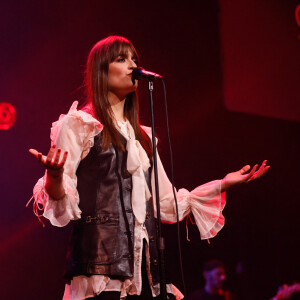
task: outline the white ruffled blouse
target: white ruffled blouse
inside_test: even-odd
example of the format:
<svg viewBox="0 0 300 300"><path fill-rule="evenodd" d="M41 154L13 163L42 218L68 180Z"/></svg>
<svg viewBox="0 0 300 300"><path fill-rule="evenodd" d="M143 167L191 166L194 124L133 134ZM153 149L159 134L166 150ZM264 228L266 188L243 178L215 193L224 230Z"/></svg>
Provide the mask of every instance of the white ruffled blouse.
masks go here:
<svg viewBox="0 0 300 300"><path fill-rule="evenodd" d="M77 189L77 182L76 171L81 160L86 157L94 143L94 137L102 131L103 127L99 122L89 114L77 109L78 102L74 101L67 115L61 115L58 121L52 124L51 133L51 142L64 151L68 151L68 157L64 167L63 184L65 191L65 196L59 201L51 199L44 188L45 176L40 179L35 186L33 192L35 202L43 206L44 210L43 216L50 220L51 224L60 227L67 225L72 220L81 219L80 201ZM103 291L121 291L121 299L126 298L126 294L140 294L142 285L141 270L143 243L143 238L148 242L148 234L143 223L145 211L145 203L152 194L155 199L154 180L153 171L151 177L152 191L149 191L144 178L143 171L149 167L149 161L144 150L135 139L134 132L129 122L118 123L119 130L126 139L128 155L127 168L132 175L133 181L132 199L133 211L136 218L134 234L134 277L123 282L119 280L113 280L104 275L82 276L75 276L69 285L65 285L65 292L63 300L79 300L93 297ZM200 233L201 239L208 239L213 237L224 227L224 219L222 212L225 205L225 193L221 193L221 180L215 180L202 185L190 192L184 188L176 192L180 221L192 212ZM176 223L176 212L172 186L166 174L158 154L157 157L160 205L162 221ZM175 294L178 299L182 299L183 295L173 284L167 284L167 292ZM153 286L150 273L148 275L153 296L159 296L159 284ZM147 134L151 137L151 128L143 127ZM146 256L149 264L149 252L146 248Z"/></svg>

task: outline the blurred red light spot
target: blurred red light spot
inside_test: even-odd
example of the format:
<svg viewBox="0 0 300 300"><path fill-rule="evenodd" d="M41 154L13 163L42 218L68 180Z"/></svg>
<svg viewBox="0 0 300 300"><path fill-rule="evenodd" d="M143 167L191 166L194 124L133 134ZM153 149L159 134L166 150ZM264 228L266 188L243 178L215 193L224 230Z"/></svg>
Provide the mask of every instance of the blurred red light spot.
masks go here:
<svg viewBox="0 0 300 300"><path fill-rule="evenodd" d="M16 111L13 105L9 103L5 102L0 102L0 130L7 130L11 128L15 122L16 120Z"/></svg>
<svg viewBox="0 0 300 300"><path fill-rule="evenodd" d="M295 12L295 18L298 26L300 27L300 4L296 7ZM298 37L300 40L300 35Z"/></svg>
<svg viewBox="0 0 300 300"><path fill-rule="evenodd" d="M296 7L295 11L295 15L296 21L299 27L300 27L300 4Z"/></svg>

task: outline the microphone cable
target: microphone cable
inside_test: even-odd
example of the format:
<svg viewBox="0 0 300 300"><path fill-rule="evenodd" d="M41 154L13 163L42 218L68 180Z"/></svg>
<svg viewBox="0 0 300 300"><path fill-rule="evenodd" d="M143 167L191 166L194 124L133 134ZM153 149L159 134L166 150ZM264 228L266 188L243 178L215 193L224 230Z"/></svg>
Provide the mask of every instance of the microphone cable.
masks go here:
<svg viewBox="0 0 300 300"><path fill-rule="evenodd" d="M175 203L176 209L177 229L177 235L178 245L179 257L180 271L183 288L185 296L187 296L187 294L184 276L181 247L180 232L179 216L178 205L174 184L174 174L173 155L171 141L169 130L168 110L167 101L167 95L165 83L163 78L160 78L162 82L164 94L165 115L166 121L166 126L167 136L169 147L170 160L171 176L171 181L172 187Z"/></svg>

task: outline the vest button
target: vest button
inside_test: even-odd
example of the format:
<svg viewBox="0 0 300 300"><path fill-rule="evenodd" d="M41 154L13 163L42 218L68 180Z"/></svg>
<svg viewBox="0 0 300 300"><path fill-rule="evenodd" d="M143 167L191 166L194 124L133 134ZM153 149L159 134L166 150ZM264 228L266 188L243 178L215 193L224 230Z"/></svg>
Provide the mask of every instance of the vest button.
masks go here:
<svg viewBox="0 0 300 300"><path fill-rule="evenodd" d="M105 267L103 266L95 266L95 267L97 271L97 272L102 273L106 272L105 271Z"/></svg>
<svg viewBox="0 0 300 300"><path fill-rule="evenodd" d="M153 259L153 263L154 265L158 265L158 260L157 259Z"/></svg>
<svg viewBox="0 0 300 300"><path fill-rule="evenodd" d="M150 217L150 212L147 212L146 215L146 219L149 219Z"/></svg>

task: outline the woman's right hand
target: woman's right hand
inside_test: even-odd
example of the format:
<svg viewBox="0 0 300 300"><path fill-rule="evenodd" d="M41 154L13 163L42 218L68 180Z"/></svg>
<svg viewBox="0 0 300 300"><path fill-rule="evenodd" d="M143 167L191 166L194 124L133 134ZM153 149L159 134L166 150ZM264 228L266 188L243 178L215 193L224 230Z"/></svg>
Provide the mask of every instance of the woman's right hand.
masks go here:
<svg viewBox="0 0 300 300"><path fill-rule="evenodd" d="M47 156L45 156L41 153L34 149L30 149L29 151L54 177L60 176L63 172L63 167L66 161L68 154L67 150L66 152L65 150L63 157L60 162L61 150L62 149L58 149L55 153L56 146L54 144L50 149Z"/></svg>
<svg viewBox="0 0 300 300"><path fill-rule="evenodd" d="M47 169L46 176L46 181L45 186L46 190L51 197L56 200L62 199L65 194L65 191L62 184L64 165L66 161L68 155L68 151L65 151L61 160L60 161L61 152L61 148L56 151L56 147L54 144L50 149L47 156L45 156L41 153L34 149L30 149L29 152Z"/></svg>

